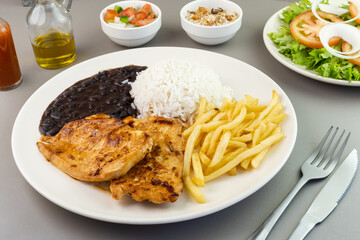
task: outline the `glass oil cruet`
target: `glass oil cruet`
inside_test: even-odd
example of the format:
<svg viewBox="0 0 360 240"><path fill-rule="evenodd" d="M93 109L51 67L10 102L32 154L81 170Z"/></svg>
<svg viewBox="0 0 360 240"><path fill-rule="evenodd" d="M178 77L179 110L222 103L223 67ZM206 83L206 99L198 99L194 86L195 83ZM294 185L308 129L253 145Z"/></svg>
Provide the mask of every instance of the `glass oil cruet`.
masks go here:
<svg viewBox="0 0 360 240"><path fill-rule="evenodd" d="M71 6L72 0L37 0L35 5L31 8L26 17L26 24L30 39L34 52L37 63L42 67L51 69L64 67L74 61L76 56L73 32L72 19L69 10Z"/></svg>

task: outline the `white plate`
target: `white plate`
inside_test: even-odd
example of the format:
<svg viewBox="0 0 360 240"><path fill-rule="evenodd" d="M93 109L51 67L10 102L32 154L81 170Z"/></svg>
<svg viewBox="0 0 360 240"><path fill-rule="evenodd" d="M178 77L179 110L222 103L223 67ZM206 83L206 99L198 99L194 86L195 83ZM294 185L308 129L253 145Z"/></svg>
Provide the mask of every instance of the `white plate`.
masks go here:
<svg viewBox="0 0 360 240"><path fill-rule="evenodd" d="M187 48L157 47L155 48L140 48L116 52L91 59L76 65L62 72L51 79L38 89L26 102L19 113L15 122L12 135L12 149L17 166L26 180L42 195L59 206L76 213L92 218L112 222L134 224L154 224L175 222L193 219L213 213L236 203L258 190L278 172L287 160L294 146L297 133L297 122L294 109L289 99L281 88L267 76L253 67L236 59L223 55L206 51ZM110 194L86 183L75 180L60 171L45 160L36 147L36 143L40 137L38 127L42 114L51 101L64 90L79 80L90 76L102 70L133 64L148 66L155 62L172 59L175 55L176 59L196 62L210 67L221 76L223 83L234 88L236 98L243 98L245 94L249 94L260 99L260 103L266 104L270 101L273 89L277 91L285 108L287 118L281 125L286 138L272 148L267 157L258 169L241 173L236 176L224 176L207 184L204 192L207 199L207 204L199 204L194 201L185 190L176 203L159 205L147 203L138 203L127 197L119 201L113 200Z"/></svg>
<svg viewBox="0 0 360 240"><path fill-rule="evenodd" d="M281 63L285 66L294 71L307 77L320 81L332 84L339 85L355 87L360 87L360 82L349 82L349 81L323 77L318 75L315 71L310 70L306 70L305 66L295 64L289 58L285 56L280 53L278 48L273 42L268 35L269 33L273 32L277 32L280 28L281 25L285 25L285 23L280 20L280 16L282 11L288 7L285 7L277 12L269 18L263 30L263 39L266 47L272 56Z"/></svg>

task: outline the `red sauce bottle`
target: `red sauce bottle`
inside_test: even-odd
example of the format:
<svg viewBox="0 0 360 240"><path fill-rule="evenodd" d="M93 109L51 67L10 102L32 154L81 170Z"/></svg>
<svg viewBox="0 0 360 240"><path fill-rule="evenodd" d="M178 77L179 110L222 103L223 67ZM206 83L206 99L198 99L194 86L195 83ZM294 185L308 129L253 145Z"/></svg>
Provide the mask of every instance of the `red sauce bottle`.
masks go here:
<svg viewBox="0 0 360 240"><path fill-rule="evenodd" d="M0 17L0 90L9 90L14 88L20 85L22 81L22 77L17 57L13 40L9 24L4 20Z"/></svg>

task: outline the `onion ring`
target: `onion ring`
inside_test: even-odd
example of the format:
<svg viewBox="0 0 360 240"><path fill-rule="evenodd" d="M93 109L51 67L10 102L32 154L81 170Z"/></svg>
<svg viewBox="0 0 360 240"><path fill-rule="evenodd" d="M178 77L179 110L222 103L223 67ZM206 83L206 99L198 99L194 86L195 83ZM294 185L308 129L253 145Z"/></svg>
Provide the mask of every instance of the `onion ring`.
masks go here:
<svg viewBox="0 0 360 240"><path fill-rule="evenodd" d="M329 21L327 21L319 16L317 13L317 8L322 0L314 0L311 6L311 9L314 15L315 16L322 21L329 23ZM342 22L344 23L348 23L353 21L359 18L360 16L360 10L358 10L358 14L353 18L349 20ZM356 9L360 9L360 0L352 0L347 2L353 2L353 4L358 8ZM334 6L333 10L335 8Z"/></svg>
<svg viewBox="0 0 360 240"><path fill-rule="evenodd" d="M320 40L326 50L333 55L340 58L347 59L352 59L360 57L360 32L357 28L347 24L339 23L335 23L326 25L320 30L319 35ZM352 45L352 50L347 52L341 52L334 49L330 47L328 43L330 38L335 37L333 36L340 37L345 41Z"/></svg>

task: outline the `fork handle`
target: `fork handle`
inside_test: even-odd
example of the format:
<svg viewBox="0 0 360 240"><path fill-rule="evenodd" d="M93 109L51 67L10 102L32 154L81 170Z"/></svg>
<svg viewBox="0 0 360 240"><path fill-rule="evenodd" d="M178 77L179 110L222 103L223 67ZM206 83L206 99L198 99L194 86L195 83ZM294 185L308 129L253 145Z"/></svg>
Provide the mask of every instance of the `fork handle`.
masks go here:
<svg viewBox="0 0 360 240"><path fill-rule="evenodd" d="M304 185L306 183L310 180L306 175L303 175L303 176L288 194L274 211L269 216L258 228L247 240L265 240L268 235L277 221L280 217L286 208L295 196L297 193Z"/></svg>

